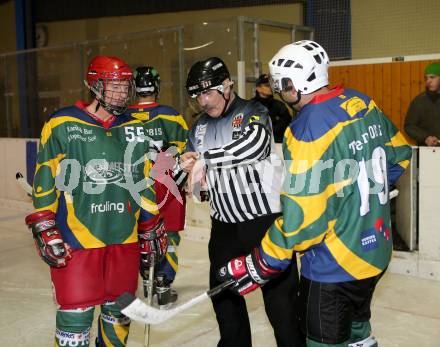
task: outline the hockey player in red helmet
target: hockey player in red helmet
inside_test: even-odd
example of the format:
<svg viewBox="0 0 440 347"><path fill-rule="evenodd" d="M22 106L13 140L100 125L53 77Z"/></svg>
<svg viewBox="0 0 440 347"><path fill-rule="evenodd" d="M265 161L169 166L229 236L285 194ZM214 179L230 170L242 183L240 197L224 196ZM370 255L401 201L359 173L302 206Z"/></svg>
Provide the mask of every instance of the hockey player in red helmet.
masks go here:
<svg viewBox="0 0 440 347"><path fill-rule="evenodd" d="M117 57L97 56L90 63L88 68L86 85L90 90L95 100L91 103L96 105L95 112L98 112L100 106L102 106L106 112L112 115L118 115L124 112L127 107L133 92L133 81L131 68L123 61Z"/></svg>
<svg viewBox="0 0 440 347"><path fill-rule="evenodd" d="M44 125L41 136L33 187L33 204L36 211L26 217L26 222L34 238L39 255L49 266L57 306L55 346L89 346L92 337L91 332L95 306L101 305L96 346L126 346L130 320L121 313L113 301L124 292L135 293L137 287L140 253L153 248L159 258L166 250L166 234L159 219L154 193L151 189L140 188L139 193L132 187L143 186L143 181L151 165L143 160L148 147L142 136L144 128L142 122L124 113L129 102L133 88L132 71L126 63L117 57L97 56L91 61L87 71L86 84L91 92L92 102L88 104L80 101L73 106L62 108L51 115Z"/></svg>

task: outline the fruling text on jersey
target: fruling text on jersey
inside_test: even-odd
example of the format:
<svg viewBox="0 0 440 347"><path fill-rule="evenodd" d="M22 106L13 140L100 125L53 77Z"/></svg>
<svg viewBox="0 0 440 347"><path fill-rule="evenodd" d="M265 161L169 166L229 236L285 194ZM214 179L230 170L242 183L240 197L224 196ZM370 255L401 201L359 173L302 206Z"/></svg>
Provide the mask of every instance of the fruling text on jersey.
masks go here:
<svg viewBox="0 0 440 347"><path fill-rule="evenodd" d="M115 212L122 213L124 212L124 204L121 202L118 203L106 201L105 203L99 204L92 203L91 206L91 213L93 214L98 212L99 213L115 211Z"/></svg>

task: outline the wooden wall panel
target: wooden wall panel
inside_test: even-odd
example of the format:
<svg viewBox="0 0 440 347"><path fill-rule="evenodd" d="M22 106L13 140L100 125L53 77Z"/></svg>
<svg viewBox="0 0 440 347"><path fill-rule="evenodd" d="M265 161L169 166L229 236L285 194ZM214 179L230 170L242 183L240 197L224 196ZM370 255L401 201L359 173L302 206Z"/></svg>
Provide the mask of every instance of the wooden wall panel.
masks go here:
<svg viewBox="0 0 440 347"><path fill-rule="evenodd" d="M388 115L389 117L396 126L400 126L400 120L402 115L401 110L401 89L400 91L401 84L395 86L395 81L400 81L401 76L400 71L401 65L402 63L398 62L391 65L391 96L390 100L391 104L391 111Z"/></svg>
<svg viewBox="0 0 440 347"><path fill-rule="evenodd" d="M381 106L378 107L381 107L383 100L383 82L382 78L383 70L383 65L381 64L373 64L373 68L374 80L373 82L374 86L373 93L370 95L375 95L374 99L377 104Z"/></svg>
<svg viewBox="0 0 440 347"><path fill-rule="evenodd" d="M412 99L411 94L411 75L410 64L406 63L402 63L401 68L401 73L400 77L401 83L400 82L401 98L401 104L400 121L397 125L400 129L404 129L404 122L406 115L407 110Z"/></svg>
<svg viewBox="0 0 440 347"><path fill-rule="evenodd" d="M421 92L421 84L420 86L421 73L419 70L419 62L410 62L410 64L411 83L410 87L411 97L415 97L417 95Z"/></svg>
<svg viewBox="0 0 440 347"><path fill-rule="evenodd" d="M374 66L372 65L366 65L365 73L366 81L366 94L368 95L372 95L374 92Z"/></svg>
<svg viewBox="0 0 440 347"><path fill-rule="evenodd" d="M424 69L430 63L437 60L425 60L423 61L397 62L387 63L357 65L335 66L330 67L329 72L330 85L342 85L348 88L356 89L372 98L382 110L405 135L403 128L407 110L412 99L424 90Z"/></svg>
<svg viewBox="0 0 440 347"><path fill-rule="evenodd" d="M384 64L383 69L382 79L383 83L382 96L383 94L382 104L380 105L379 106L386 115L390 118L392 118L391 115L391 93L393 85L392 86L391 73L391 64ZM377 76L378 79L381 76ZM373 98L374 100L374 96L370 96Z"/></svg>

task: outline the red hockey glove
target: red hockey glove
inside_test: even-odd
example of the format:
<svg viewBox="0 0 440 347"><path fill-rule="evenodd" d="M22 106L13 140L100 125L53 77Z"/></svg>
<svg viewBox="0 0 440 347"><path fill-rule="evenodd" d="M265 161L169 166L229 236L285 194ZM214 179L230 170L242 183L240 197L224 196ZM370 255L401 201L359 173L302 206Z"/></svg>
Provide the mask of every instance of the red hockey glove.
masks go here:
<svg viewBox="0 0 440 347"><path fill-rule="evenodd" d="M164 226L163 220L158 217L146 222L140 222L138 225L138 236L140 248L141 258L141 265L146 269L153 265L152 260L152 256L154 253L154 263L160 262L164 257L167 251L168 241L167 235Z"/></svg>
<svg viewBox="0 0 440 347"><path fill-rule="evenodd" d="M254 248L252 252L247 256L241 256L233 259L224 266L219 269L217 275L217 279L223 282L232 279L236 279L236 284L229 288L238 294L243 296L262 286L272 278L278 275L281 271L269 267L261 257L259 248Z"/></svg>
<svg viewBox="0 0 440 347"><path fill-rule="evenodd" d="M25 223L32 232L37 249L42 259L49 265L57 268L66 266L67 261L71 258L71 249L69 245L64 242L56 225L54 213L48 210L43 210L45 211L36 212L29 215L25 218Z"/></svg>

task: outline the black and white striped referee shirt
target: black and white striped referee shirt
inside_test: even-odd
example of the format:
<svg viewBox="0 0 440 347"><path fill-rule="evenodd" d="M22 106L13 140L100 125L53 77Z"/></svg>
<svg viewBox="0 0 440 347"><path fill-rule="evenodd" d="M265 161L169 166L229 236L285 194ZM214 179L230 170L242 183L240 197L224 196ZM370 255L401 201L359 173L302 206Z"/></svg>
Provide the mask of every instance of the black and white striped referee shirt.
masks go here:
<svg viewBox="0 0 440 347"><path fill-rule="evenodd" d="M234 223L251 220L257 217L281 211L280 202L280 195L283 171L281 159L275 154L271 122L266 108L258 102L244 100L235 95L235 98L224 115L218 118L213 118L206 114L202 114L191 130L188 141L186 151L195 151L202 154L207 166L207 177L212 217L223 222Z"/></svg>

